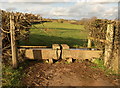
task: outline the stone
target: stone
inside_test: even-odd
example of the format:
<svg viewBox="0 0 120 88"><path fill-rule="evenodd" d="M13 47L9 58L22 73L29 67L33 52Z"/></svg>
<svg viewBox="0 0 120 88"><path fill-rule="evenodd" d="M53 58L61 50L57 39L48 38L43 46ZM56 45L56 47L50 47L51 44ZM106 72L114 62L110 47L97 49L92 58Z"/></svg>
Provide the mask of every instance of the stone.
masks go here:
<svg viewBox="0 0 120 88"><path fill-rule="evenodd" d="M61 44L62 49L70 49L70 47L66 44Z"/></svg>
<svg viewBox="0 0 120 88"><path fill-rule="evenodd" d="M72 63L72 58L68 58L67 61L68 63Z"/></svg>
<svg viewBox="0 0 120 88"><path fill-rule="evenodd" d="M52 44L52 49L59 49L60 51L60 45L58 44Z"/></svg>
<svg viewBox="0 0 120 88"><path fill-rule="evenodd" d="M48 59L48 63L52 64L53 63L53 59Z"/></svg>

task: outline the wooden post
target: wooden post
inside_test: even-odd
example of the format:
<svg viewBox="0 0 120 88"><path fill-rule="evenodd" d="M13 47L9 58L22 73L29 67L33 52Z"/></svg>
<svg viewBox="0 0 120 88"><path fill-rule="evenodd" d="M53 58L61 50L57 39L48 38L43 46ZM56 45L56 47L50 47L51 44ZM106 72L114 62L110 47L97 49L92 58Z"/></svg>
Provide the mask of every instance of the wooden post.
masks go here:
<svg viewBox="0 0 120 88"><path fill-rule="evenodd" d="M115 36L114 45L113 55L111 63L112 70L117 74L119 74L120 68L119 69L120 64L119 66L120 62L120 33L119 26L120 26L118 22L115 23L117 23L116 26L115 30L115 34L114 38Z"/></svg>
<svg viewBox="0 0 120 88"><path fill-rule="evenodd" d="M118 71L120 75L120 32L119 27L120 29L120 24L118 24ZM120 23L120 20L119 21Z"/></svg>
<svg viewBox="0 0 120 88"><path fill-rule="evenodd" d="M12 62L13 68L17 68L17 50L16 45L15 34L15 30L14 19L14 15L13 14L14 13L10 14L10 29L11 39L11 43L12 57Z"/></svg>
<svg viewBox="0 0 120 88"><path fill-rule="evenodd" d="M91 48L92 46L92 40L89 38L88 38L88 48ZM90 31L89 36L90 37L91 37L91 33Z"/></svg>
<svg viewBox="0 0 120 88"><path fill-rule="evenodd" d="M90 40L88 37L88 48L91 48L92 44L91 38Z"/></svg>
<svg viewBox="0 0 120 88"><path fill-rule="evenodd" d="M108 41L108 42L105 46L104 60L104 65L107 67L109 67L110 63L110 61L112 58L113 44L114 38L113 40L114 34L114 28L113 24L108 24L107 27L106 37L106 41Z"/></svg>

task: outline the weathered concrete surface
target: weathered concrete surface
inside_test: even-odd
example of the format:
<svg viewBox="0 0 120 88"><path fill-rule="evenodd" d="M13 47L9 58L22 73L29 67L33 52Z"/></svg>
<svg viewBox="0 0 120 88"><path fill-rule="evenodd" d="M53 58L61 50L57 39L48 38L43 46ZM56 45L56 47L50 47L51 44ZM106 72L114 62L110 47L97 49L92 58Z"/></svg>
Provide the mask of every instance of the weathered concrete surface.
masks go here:
<svg viewBox="0 0 120 88"><path fill-rule="evenodd" d="M61 54L62 56L62 59L72 58L75 59L86 59L99 58L101 56L102 52L103 51L93 50L95 51L91 50L61 50L63 51L59 50L47 49L36 50L30 49L26 49L25 52L25 56L30 59L59 59ZM62 51L62 54L61 53Z"/></svg>
<svg viewBox="0 0 120 88"><path fill-rule="evenodd" d="M61 55L61 50L56 50L57 59L60 59Z"/></svg>
<svg viewBox="0 0 120 88"><path fill-rule="evenodd" d="M59 49L60 51L60 45L58 44L52 44L52 49Z"/></svg>
<svg viewBox="0 0 120 88"><path fill-rule="evenodd" d="M58 59L57 53L56 50L50 49L44 49L38 50L30 49L26 49L25 52L25 57L31 59Z"/></svg>
<svg viewBox="0 0 120 88"><path fill-rule="evenodd" d="M61 44L62 49L70 49L70 47L66 44Z"/></svg>
<svg viewBox="0 0 120 88"><path fill-rule="evenodd" d="M62 50L62 58L64 59L68 58L79 59L85 59L98 58L101 56L102 52L103 51L93 50L95 51L91 50Z"/></svg>
<svg viewBox="0 0 120 88"><path fill-rule="evenodd" d="M57 57L56 50L46 49L45 50L41 50L42 58L43 59L57 59Z"/></svg>
<svg viewBox="0 0 120 88"><path fill-rule="evenodd" d="M30 59L34 59L33 50L31 49L27 50L29 49L25 50L25 57L26 57Z"/></svg>
<svg viewBox="0 0 120 88"><path fill-rule="evenodd" d="M47 48L41 49L43 48L38 48L34 49L36 48L30 49L24 49L25 51L25 57L29 58L30 59L61 59L59 58L68 60L69 61L67 62L72 62L72 58L75 59L84 59L82 60L86 59L99 58L101 56L102 52L103 51L95 50L86 50L74 49L70 49L70 47L66 44L61 44L61 48L59 44L53 44L51 49ZM69 60L70 58L70 61Z"/></svg>

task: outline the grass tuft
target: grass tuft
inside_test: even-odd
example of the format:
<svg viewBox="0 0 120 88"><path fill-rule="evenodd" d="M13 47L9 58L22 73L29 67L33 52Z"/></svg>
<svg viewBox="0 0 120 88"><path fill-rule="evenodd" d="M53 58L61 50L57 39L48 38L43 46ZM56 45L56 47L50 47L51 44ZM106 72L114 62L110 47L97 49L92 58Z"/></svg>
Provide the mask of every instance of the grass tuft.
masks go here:
<svg viewBox="0 0 120 88"><path fill-rule="evenodd" d="M97 65L95 66L90 67L93 68L99 68L103 70L104 70L106 75L120 75L120 74L115 74L114 70L113 72L112 69L109 69L104 66L104 62L103 59L97 58L93 61L92 62Z"/></svg>
<svg viewBox="0 0 120 88"><path fill-rule="evenodd" d="M22 76L21 70L24 68L20 67L18 69L14 69L10 66L7 66L3 65L2 70L2 86L21 86L22 84L21 83L21 79L23 75Z"/></svg>

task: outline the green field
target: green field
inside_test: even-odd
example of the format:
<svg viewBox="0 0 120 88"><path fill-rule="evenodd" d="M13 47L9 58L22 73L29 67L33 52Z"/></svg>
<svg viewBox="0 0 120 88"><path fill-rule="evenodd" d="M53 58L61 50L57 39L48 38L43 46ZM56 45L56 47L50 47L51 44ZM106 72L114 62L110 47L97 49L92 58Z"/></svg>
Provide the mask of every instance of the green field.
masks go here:
<svg viewBox="0 0 120 88"><path fill-rule="evenodd" d="M38 24L32 25L34 26L30 29L30 33L29 42L27 41L28 42L23 41L19 43L22 45L35 45L50 46L53 44L67 44L72 47L83 46L85 47L87 43L87 36L88 34L84 28L84 26L82 25L77 25L68 23L64 23L50 22L46 22L45 24L44 22L42 26L42 24Z"/></svg>

